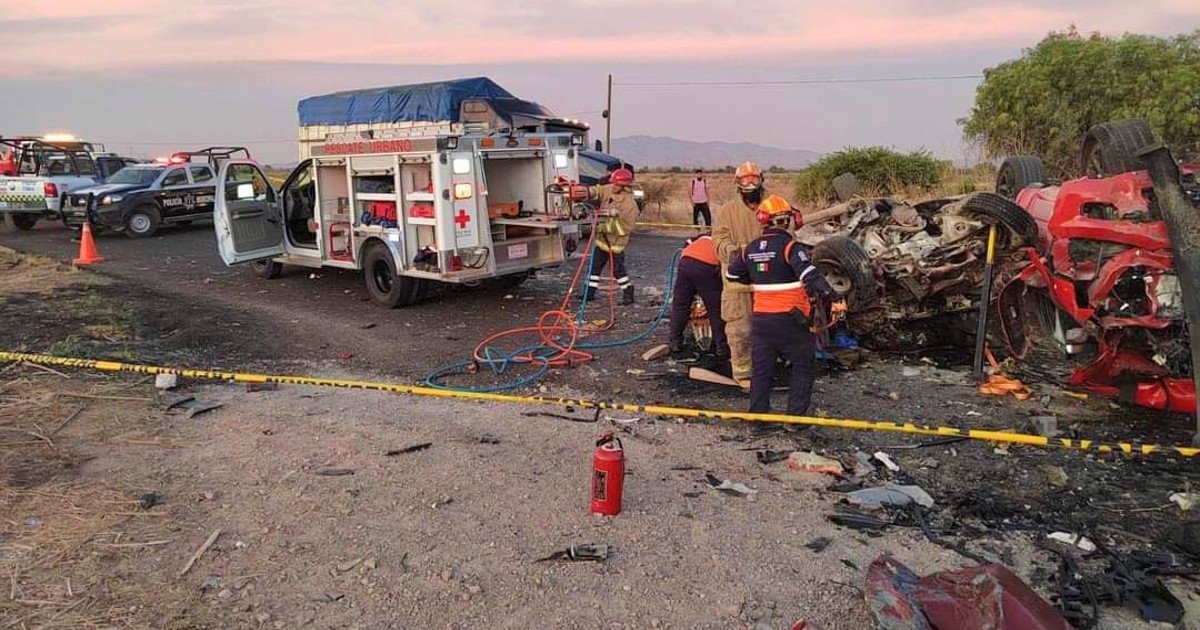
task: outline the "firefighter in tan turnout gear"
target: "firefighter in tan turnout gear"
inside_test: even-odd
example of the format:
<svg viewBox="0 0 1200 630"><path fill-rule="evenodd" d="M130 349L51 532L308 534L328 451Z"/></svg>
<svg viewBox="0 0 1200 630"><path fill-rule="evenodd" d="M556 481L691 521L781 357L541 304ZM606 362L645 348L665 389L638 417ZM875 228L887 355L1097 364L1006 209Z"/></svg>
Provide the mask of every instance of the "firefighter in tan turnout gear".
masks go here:
<svg viewBox="0 0 1200 630"><path fill-rule="evenodd" d="M622 293L621 305L633 304L635 300L635 290L625 266L625 251L635 227L639 212L632 188L634 181L633 173L629 169L619 168L610 175L610 186L601 187L595 247L592 257L588 286L582 296L582 300L591 300L600 286L603 271L611 259L612 265L611 273Z"/></svg>
<svg viewBox="0 0 1200 630"><path fill-rule="evenodd" d="M747 285L730 281L727 276L728 266L732 257L736 257L742 248L762 234L762 227L755 215L764 195L762 169L755 163L745 162L735 170L735 184L740 197L725 204L714 217L713 239L722 269L723 287L721 303L721 315L725 323L725 334L730 353L731 375L744 389L749 387L751 371L751 339L752 288Z"/></svg>

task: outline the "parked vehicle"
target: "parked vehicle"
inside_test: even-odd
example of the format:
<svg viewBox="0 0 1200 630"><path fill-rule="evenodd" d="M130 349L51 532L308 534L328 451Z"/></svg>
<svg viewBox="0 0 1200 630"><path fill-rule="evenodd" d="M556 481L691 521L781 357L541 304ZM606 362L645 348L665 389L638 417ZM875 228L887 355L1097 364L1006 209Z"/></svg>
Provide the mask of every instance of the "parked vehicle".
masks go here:
<svg viewBox="0 0 1200 630"><path fill-rule="evenodd" d="M237 157L249 159L251 154L243 147L210 147L202 150L178 152L150 163L132 165L117 173L102 184L80 188L67 195L61 218L68 227L77 228L90 221L94 230L115 230L133 238L152 237L162 225L190 223L195 220L212 218L216 188L215 170L222 161Z"/></svg>
<svg viewBox="0 0 1200 630"><path fill-rule="evenodd" d="M72 190L101 182L135 161L104 152L103 146L62 135L49 135L44 137L26 137L0 138L0 216L7 216L14 226L22 230L32 229L40 218L58 218L66 194Z"/></svg>
<svg viewBox="0 0 1200 630"><path fill-rule="evenodd" d="M590 223L587 206L579 197L579 149L586 144L586 127L554 116L539 105L517 99L486 78L345 92L305 99L299 103L301 162L276 192L255 162L235 159L223 164L218 175L215 223L220 254L227 264L253 262L263 277L278 277L283 265L362 269L369 295L380 307L404 306L419 300L430 282L469 283L492 279L509 284L521 283L534 270L583 256Z"/></svg>
<svg viewBox="0 0 1200 630"><path fill-rule="evenodd" d="M1100 124L1085 135L1081 153L1082 177L1057 184L1048 183L1040 159L1029 156L1008 158L998 171L997 190L1025 208L1038 224L1039 240L1008 273L1013 279L1001 292L998 305L1003 336L1012 354L1023 357L1031 344L1031 329L1040 328L1079 364L1069 380L1073 385L1142 406L1191 413L1196 411L1196 364L1190 332L1198 324L1196 275L1180 265L1199 255L1200 208L1170 153L1158 144L1145 121L1127 120ZM1195 170L1184 171L1194 186Z"/></svg>

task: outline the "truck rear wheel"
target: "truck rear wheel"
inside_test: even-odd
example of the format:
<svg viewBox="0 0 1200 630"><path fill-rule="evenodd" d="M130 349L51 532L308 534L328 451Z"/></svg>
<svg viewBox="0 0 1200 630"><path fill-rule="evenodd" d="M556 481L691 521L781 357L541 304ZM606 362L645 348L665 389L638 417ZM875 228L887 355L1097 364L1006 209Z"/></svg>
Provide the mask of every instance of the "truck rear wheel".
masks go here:
<svg viewBox="0 0 1200 630"><path fill-rule="evenodd" d="M411 305L417 301L420 295L421 284L417 279L399 275L391 251L384 245L374 245L368 250L363 262L363 272L367 290L372 302L385 308L392 308Z"/></svg>
<svg viewBox="0 0 1200 630"><path fill-rule="evenodd" d="M33 229L38 220L39 216L38 214L25 213L16 213L10 215L13 225L19 230L27 231Z"/></svg>
<svg viewBox="0 0 1200 630"><path fill-rule="evenodd" d="M271 259L257 260L250 263L252 268L257 276L264 279L276 279L282 274L283 264Z"/></svg>

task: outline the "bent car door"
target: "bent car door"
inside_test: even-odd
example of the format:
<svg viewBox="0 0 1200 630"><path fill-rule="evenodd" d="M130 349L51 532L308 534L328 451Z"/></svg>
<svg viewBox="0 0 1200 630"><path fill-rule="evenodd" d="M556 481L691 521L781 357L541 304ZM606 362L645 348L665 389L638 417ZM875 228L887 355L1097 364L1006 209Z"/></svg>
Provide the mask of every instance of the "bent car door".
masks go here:
<svg viewBox="0 0 1200 630"><path fill-rule="evenodd" d="M219 252L224 262L229 265L279 256L284 253L284 226L278 195L256 163L249 161L229 161L221 165L218 175L214 216L214 224Z"/></svg>

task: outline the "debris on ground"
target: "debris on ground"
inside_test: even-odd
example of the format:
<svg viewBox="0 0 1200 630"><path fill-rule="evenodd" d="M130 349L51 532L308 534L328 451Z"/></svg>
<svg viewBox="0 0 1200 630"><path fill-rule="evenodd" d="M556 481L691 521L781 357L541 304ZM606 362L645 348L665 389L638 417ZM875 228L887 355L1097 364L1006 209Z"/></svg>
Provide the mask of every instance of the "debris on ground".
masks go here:
<svg viewBox="0 0 1200 630"><path fill-rule="evenodd" d="M1052 438L1057 437L1062 434L1057 427L1057 418L1054 416L1034 416L1029 418L1029 422L1031 427L1036 434L1043 437Z"/></svg>
<svg viewBox="0 0 1200 630"><path fill-rule="evenodd" d="M346 468L323 468L313 471L313 474L320 476L347 476L355 474L355 470Z"/></svg>
<svg viewBox="0 0 1200 630"><path fill-rule="evenodd" d="M818 537L807 543L805 547L817 553L824 551L832 542L832 539L827 537Z"/></svg>
<svg viewBox="0 0 1200 630"><path fill-rule="evenodd" d="M193 554L182 568L178 575L182 576L189 572L194 565L200 558L215 542L222 532L222 529L215 529L200 547Z"/></svg>
<svg viewBox="0 0 1200 630"><path fill-rule="evenodd" d="M178 375L167 373L160 373L155 376L155 387L160 390L170 390L176 388L178 385Z"/></svg>
<svg viewBox="0 0 1200 630"><path fill-rule="evenodd" d="M488 433L485 433L480 436L479 441L480 443L485 444L496 445L501 443L500 438L492 434Z"/></svg>
<svg viewBox="0 0 1200 630"><path fill-rule="evenodd" d="M791 451L783 451L763 450L756 452L756 459L760 464L767 465L783 461L788 460L791 454Z"/></svg>
<svg viewBox="0 0 1200 630"><path fill-rule="evenodd" d="M1200 494L1194 493L1175 493L1169 496L1170 501L1175 504L1183 511L1190 511L1200 500Z"/></svg>
<svg viewBox="0 0 1200 630"><path fill-rule="evenodd" d="M1045 464L1038 468L1049 484L1054 487L1065 487L1069 479L1068 475L1062 467Z"/></svg>
<svg viewBox="0 0 1200 630"><path fill-rule="evenodd" d="M413 445L399 449L389 450L384 453L385 456L393 456L412 453L422 451L429 448L434 444L431 442L426 442Z"/></svg>
<svg viewBox="0 0 1200 630"><path fill-rule="evenodd" d="M878 510L887 507L903 508L915 504L928 509L934 506L934 500L928 493L918 486L912 485L887 484L881 487L866 488L848 493L846 497L847 501L856 506L871 510Z"/></svg>
<svg viewBox="0 0 1200 630"><path fill-rule="evenodd" d="M883 555L874 560L866 573L866 598L880 628L887 630L914 629L956 630L1068 630L1072 627L1053 607L1006 567L994 564L937 573L920 577L890 555Z"/></svg>
<svg viewBox="0 0 1200 630"><path fill-rule="evenodd" d="M1047 535L1047 538L1063 543L1076 549L1085 554L1089 554L1095 552L1097 548L1095 544L1087 538L1079 534L1075 534L1064 532L1054 532Z"/></svg>
<svg viewBox="0 0 1200 630"><path fill-rule="evenodd" d="M881 451L874 453L874 458L884 464L884 466L893 472L898 472L902 469L893 461L889 455Z"/></svg>
<svg viewBox="0 0 1200 630"><path fill-rule="evenodd" d="M855 466L854 473L855 477L864 477L869 476L875 473L877 469L872 462L872 456L866 452L860 451L856 451L853 456L855 460Z"/></svg>
<svg viewBox="0 0 1200 630"><path fill-rule="evenodd" d="M885 520L875 515L846 508L839 508L826 518L835 524L869 532L878 532L893 524L891 520Z"/></svg>
<svg viewBox="0 0 1200 630"><path fill-rule="evenodd" d="M844 471L840 462L814 453L802 451L794 451L787 457L787 464L790 469L805 472L834 475L841 475Z"/></svg>
<svg viewBox="0 0 1200 630"><path fill-rule="evenodd" d="M278 384L274 382L262 382L260 383L247 383L245 387L246 392L251 393L273 391L278 391Z"/></svg>
<svg viewBox="0 0 1200 630"><path fill-rule="evenodd" d="M559 561L586 562L602 562L608 559L610 554L610 548L608 545L592 544L581 544L579 545L574 545L564 550L557 551L543 558L536 560L536 562Z"/></svg>
<svg viewBox="0 0 1200 630"><path fill-rule="evenodd" d="M710 488L730 495L750 497L758 492L741 483L737 483L727 479L723 480L716 477L711 474L706 474L706 480Z"/></svg>
<svg viewBox="0 0 1200 630"><path fill-rule="evenodd" d="M139 507L144 510L147 510L164 503L165 499L161 493L156 491L152 491L141 496L139 500Z"/></svg>
<svg viewBox="0 0 1200 630"><path fill-rule="evenodd" d="M1032 391L1020 380L1000 374L992 374L987 381L979 386L978 391L982 394L988 396L1006 396L1011 395L1019 401L1029 400L1032 396Z"/></svg>

